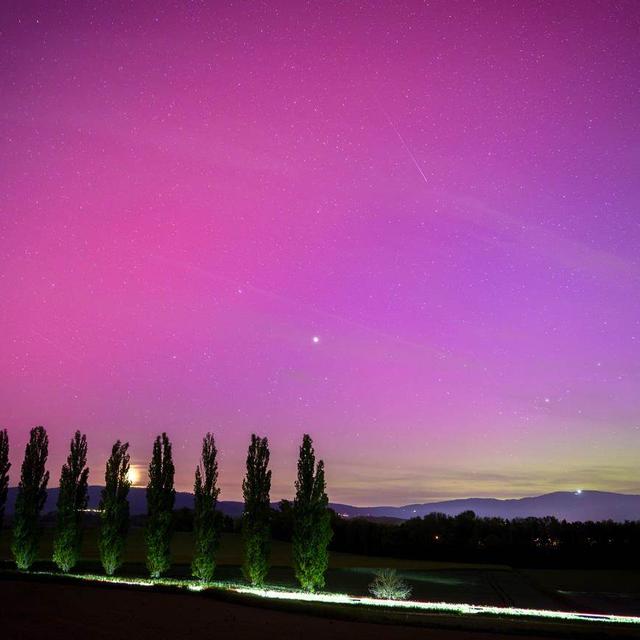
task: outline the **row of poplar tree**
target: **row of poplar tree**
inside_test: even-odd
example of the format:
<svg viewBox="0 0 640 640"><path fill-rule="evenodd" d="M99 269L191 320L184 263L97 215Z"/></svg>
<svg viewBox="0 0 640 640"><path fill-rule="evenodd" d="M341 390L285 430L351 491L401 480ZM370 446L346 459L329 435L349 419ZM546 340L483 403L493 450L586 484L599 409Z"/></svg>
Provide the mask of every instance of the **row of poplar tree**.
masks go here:
<svg viewBox="0 0 640 640"><path fill-rule="evenodd" d="M297 579L303 589L312 591L323 587L328 561L328 545L332 536L323 461L316 462L312 439L305 434L299 451L298 470L294 503L293 563ZM253 586L264 585L269 567L270 551L270 498L271 476L268 439L253 434L248 449L245 477L242 484L244 503L242 526L244 545L244 575ZM48 454L48 437L45 429L39 425L31 430L22 465L14 516L11 549L18 568L28 570L37 558L40 538L40 515L45 503L49 473L45 468ZM69 572L80 559L82 536L82 514L88 503L87 437L77 430L70 444L69 456L61 471L52 559L62 571ZM145 540L147 567L152 577L159 577L171 567L170 547L175 496L172 446L165 432L155 439L148 475ZM200 460L195 472L194 495L194 553L191 567L193 576L205 582L211 581L214 575L222 518L216 507L219 494L217 452L213 434L207 433L203 440ZM122 564L129 524L129 444L117 440L106 463L105 482L100 501L100 526L98 542L102 565L107 575L113 575ZM0 528L6 503L9 478L9 443L7 430L0 430Z"/></svg>

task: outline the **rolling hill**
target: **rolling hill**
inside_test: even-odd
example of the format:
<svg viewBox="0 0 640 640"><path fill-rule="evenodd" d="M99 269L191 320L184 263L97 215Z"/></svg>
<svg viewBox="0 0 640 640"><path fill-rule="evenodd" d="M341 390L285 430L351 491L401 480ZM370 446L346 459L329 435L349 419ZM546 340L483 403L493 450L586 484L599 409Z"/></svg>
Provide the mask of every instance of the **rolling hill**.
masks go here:
<svg viewBox="0 0 640 640"><path fill-rule="evenodd" d="M538 496L515 499L473 498L398 506L361 507L336 503L330 505L336 512L345 517L360 517L381 520L405 520L437 512L453 516L472 509L478 517L499 517L505 519L552 516L570 521L605 520L623 521L640 519L640 495L626 494L585 490L581 492L556 492ZM133 487L129 495L131 515L145 514L146 509L145 488ZM241 501L220 501L219 510L232 517L239 517L244 509ZM193 508L193 495L188 492L176 492L175 508ZM58 495L58 488L51 488L48 492L44 513L54 511ZM99 502L101 487L92 485L89 489L89 507L96 508ZM17 487L11 487L8 494L7 515L13 514Z"/></svg>

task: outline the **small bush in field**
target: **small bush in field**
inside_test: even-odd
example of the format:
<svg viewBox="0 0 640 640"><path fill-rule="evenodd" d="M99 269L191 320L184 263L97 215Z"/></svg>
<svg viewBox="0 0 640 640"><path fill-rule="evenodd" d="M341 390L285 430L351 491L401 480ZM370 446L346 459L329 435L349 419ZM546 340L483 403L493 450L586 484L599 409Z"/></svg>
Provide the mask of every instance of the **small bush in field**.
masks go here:
<svg viewBox="0 0 640 640"><path fill-rule="evenodd" d="M403 600L407 599L411 593L411 588L399 577L394 569L382 569L377 572L373 581L369 586L370 593L375 597L380 599Z"/></svg>

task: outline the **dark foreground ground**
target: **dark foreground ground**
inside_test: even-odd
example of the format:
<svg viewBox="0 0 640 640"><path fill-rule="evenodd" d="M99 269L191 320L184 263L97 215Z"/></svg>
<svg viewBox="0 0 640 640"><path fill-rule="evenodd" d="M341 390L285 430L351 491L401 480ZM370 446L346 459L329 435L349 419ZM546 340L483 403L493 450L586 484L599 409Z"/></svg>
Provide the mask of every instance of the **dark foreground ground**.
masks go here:
<svg viewBox="0 0 640 640"><path fill-rule="evenodd" d="M104 588L87 585L51 584L20 580L2 579L0 585L2 640L66 640L70 638L122 640L213 638L254 639L353 640L360 637L369 640L433 640L486 640L506 637L501 634L383 625L337 620L229 603L189 594L148 592L118 588ZM523 640L537 640L542 636L518 635Z"/></svg>
<svg viewBox="0 0 640 640"><path fill-rule="evenodd" d="M326 590L354 595L368 595L368 588L378 568L394 568L412 589L412 600L454 602L630 615L640 615L640 570L575 570L515 569L505 566L385 558L331 552ZM239 534L223 534L217 557L216 579L242 582L243 544ZM271 584L295 588L297 584L292 568L291 544L273 539L271 557L272 569L267 580ZM142 528L133 528L129 534L125 556L125 565L118 571L119 575L146 576L144 534ZM168 576L189 579L193 546L192 533L176 532L172 542L172 566ZM97 530L94 526L85 531L81 563L76 567L77 572L102 573L97 544ZM56 570L51 562L52 546L52 529L46 529L41 542L39 560L33 567L37 570ZM9 548L10 536L8 530L0 533L0 570L15 568Z"/></svg>

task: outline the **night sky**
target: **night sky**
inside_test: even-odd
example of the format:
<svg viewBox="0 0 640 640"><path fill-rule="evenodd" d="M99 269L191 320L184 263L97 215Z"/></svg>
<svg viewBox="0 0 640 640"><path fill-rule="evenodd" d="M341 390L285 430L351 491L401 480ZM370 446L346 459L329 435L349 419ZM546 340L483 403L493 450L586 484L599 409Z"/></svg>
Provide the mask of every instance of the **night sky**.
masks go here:
<svg viewBox="0 0 640 640"><path fill-rule="evenodd" d="M304 432L312 433L318 454L326 460L329 499L360 504L395 504L463 496L517 496L580 488L640 492L640 2L624 2L297 2L5 2L0 9L0 424L9 428L15 485L29 428L41 423L49 430L51 485L55 485L74 429L88 433L92 484L102 483L105 459L115 438L130 440L132 460L144 474L155 435L166 429L174 443L178 489L190 490L203 434L211 429L220 449L222 499L239 499L246 449L252 430L271 439L274 499L292 496L297 448Z"/></svg>

